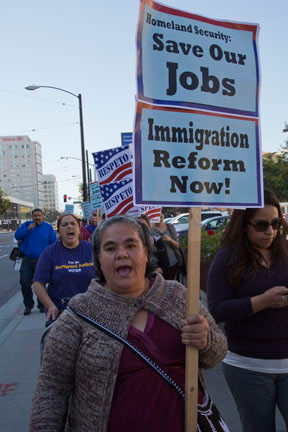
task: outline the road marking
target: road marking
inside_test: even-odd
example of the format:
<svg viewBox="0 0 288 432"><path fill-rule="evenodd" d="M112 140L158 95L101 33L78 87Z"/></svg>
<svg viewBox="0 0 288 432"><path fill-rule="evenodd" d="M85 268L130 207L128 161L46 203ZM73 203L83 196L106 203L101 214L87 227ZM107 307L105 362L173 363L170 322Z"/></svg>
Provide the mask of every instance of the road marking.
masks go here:
<svg viewBox="0 0 288 432"><path fill-rule="evenodd" d="M15 387L17 387L18 383L16 382L14 383L4 384L0 384L0 395L2 396L6 396L7 392L16 390Z"/></svg>
<svg viewBox="0 0 288 432"><path fill-rule="evenodd" d="M0 259L5 257L9 255L7 253L6 255L0 256Z"/></svg>

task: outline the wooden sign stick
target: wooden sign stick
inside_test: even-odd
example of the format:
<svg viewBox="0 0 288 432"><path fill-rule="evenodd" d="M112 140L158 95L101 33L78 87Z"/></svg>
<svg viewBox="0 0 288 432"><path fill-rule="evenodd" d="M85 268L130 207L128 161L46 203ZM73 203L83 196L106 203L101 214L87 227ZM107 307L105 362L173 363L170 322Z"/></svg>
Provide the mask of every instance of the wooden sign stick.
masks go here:
<svg viewBox="0 0 288 432"><path fill-rule="evenodd" d="M187 272L187 316L199 313L200 281L200 259L201 237L201 208L190 208L189 213L188 247ZM197 417L198 395L198 350L190 346L186 346L186 359L185 382L185 432L197 432Z"/></svg>

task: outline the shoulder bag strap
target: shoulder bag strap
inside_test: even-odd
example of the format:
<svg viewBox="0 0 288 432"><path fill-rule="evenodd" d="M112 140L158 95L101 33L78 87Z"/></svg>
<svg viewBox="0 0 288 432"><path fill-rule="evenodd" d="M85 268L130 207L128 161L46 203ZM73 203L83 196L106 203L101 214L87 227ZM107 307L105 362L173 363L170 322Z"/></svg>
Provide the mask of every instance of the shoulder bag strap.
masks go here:
<svg viewBox="0 0 288 432"><path fill-rule="evenodd" d="M147 364L167 382L176 390L181 398L185 399L185 394L182 390L169 375L164 372L158 365L145 354L143 353L136 347L128 341L102 324L96 321L91 318L80 312L76 311L69 306L67 306L67 310L77 315L84 321L95 327L114 339L120 342L128 348Z"/></svg>

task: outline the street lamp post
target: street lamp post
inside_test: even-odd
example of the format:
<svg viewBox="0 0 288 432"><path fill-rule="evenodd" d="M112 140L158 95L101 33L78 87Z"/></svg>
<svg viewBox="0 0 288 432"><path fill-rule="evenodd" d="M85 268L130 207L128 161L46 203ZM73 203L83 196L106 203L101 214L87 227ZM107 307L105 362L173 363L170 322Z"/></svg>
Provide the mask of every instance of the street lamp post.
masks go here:
<svg viewBox="0 0 288 432"><path fill-rule="evenodd" d="M82 101L82 97L80 93L78 95L64 89L52 86L37 85L30 85L25 87L26 90L36 90L40 88L48 88L57 90L62 91L71 95L77 98L79 103L79 113L80 127L81 149L82 172L83 184L83 200L86 201L88 196L87 193L86 166L85 168L85 150L84 135L83 118Z"/></svg>

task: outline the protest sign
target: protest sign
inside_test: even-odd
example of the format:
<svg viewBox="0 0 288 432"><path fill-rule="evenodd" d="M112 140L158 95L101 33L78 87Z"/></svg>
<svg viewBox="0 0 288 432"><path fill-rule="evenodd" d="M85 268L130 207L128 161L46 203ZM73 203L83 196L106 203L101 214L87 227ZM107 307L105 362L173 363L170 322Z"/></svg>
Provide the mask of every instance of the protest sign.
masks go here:
<svg viewBox="0 0 288 432"><path fill-rule="evenodd" d="M107 150L92 153L97 173L98 180L100 185L109 184L107 183L120 181L132 177L132 169L131 154L128 146L121 146L123 147L118 147Z"/></svg>
<svg viewBox="0 0 288 432"><path fill-rule="evenodd" d="M98 182L95 182L90 184L90 197L91 209L92 211L95 210L99 209L103 207L103 203L101 194L100 187Z"/></svg>
<svg viewBox="0 0 288 432"><path fill-rule="evenodd" d="M184 207L201 206L230 207L240 206L245 207L262 207L262 171L258 119L225 114L204 112L186 109L168 108L149 106L139 102L137 108L135 127L134 167L135 194L134 201L136 205L151 205Z"/></svg>
<svg viewBox="0 0 288 432"><path fill-rule="evenodd" d="M154 223L158 223L160 220L161 212L162 208L161 207L149 206L140 206L139 209L139 215L144 214L149 217L150 222Z"/></svg>
<svg viewBox="0 0 288 432"><path fill-rule="evenodd" d="M89 201L85 201L87 202L83 202L81 203L83 218L86 219L90 219L91 213L92 212L91 205Z"/></svg>
<svg viewBox="0 0 288 432"><path fill-rule="evenodd" d="M259 71L257 45L259 25L212 19L167 7L150 0L141 0L137 37L137 104L135 121L133 163L134 167L134 202L138 205L147 205L197 207L189 209L187 304L187 316L199 312L201 220L201 206L238 207L263 207L262 165L259 126ZM198 351L189 345L186 349L185 409L186 415L185 432L197 432L198 370Z"/></svg>
<svg viewBox="0 0 288 432"><path fill-rule="evenodd" d="M259 71L257 47L259 26L251 24L212 19L167 7L150 0L141 0L137 39L137 71L138 99L152 104L169 105L247 115L258 116L259 106Z"/></svg>
<svg viewBox="0 0 288 432"><path fill-rule="evenodd" d="M139 212L139 207L134 207L133 200L133 179L129 179L118 182L101 185L100 184L100 188L104 206L105 213L107 218L117 215L126 214L132 216L138 216Z"/></svg>
<svg viewBox="0 0 288 432"><path fill-rule="evenodd" d="M130 146L128 145L132 144L133 140L133 133L131 132L125 132L121 133L121 145L124 146Z"/></svg>
<svg viewBox="0 0 288 432"><path fill-rule="evenodd" d="M73 214L74 212L74 205L70 204L65 204L65 206L64 213L67 214Z"/></svg>

